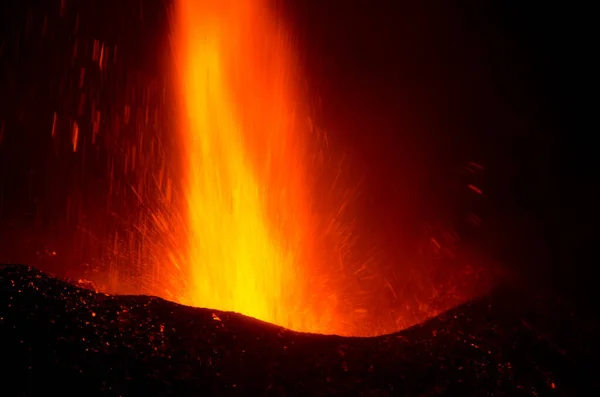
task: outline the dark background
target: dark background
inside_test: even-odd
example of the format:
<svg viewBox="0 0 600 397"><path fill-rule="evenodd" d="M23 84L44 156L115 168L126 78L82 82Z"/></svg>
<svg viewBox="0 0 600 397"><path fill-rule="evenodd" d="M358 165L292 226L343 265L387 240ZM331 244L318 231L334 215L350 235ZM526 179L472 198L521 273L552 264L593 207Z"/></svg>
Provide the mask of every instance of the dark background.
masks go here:
<svg viewBox="0 0 600 397"><path fill-rule="evenodd" d="M301 15L298 25L302 36L307 38L309 71L325 105L324 120L359 152L368 170L369 207L381 234L376 237L391 247L397 239L408 241L416 226L436 216L456 225L466 209L480 214L488 226L466 237L481 246L532 285L546 284L586 300L595 283L591 275L598 238L598 189L592 132L598 124L590 121L590 105L585 98L589 88L591 24L587 21L585 9L570 5L512 1L416 2L378 1L345 3L308 1L296 3L292 15ZM483 203L475 201L461 188L460 167L470 160L485 166L485 176L475 182L484 192Z"/></svg>
<svg viewBox="0 0 600 397"><path fill-rule="evenodd" d="M422 225L438 220L459 230L465 216L473 210L484 220L484 227L474 232L463 229L465 244L484 251L532 284L544 284L583 298L594 283L589 271L594 262L598 215L593 136L595 125L587 124L586 95L590 29L584 20L585 10L539 2L495 1L467 2L279 0L280 7L294 29L319 125L327 130L337 150L351 153L353 171L364 179L358 214L360 227L369 244L380 246L390 264L412 251L422 235ZM74 38L73 27L79 17L78 38L119 44L122 61L113 79L126 87L131 78L155 74L164 67L167 23L164 4L157 1L66 1L67 17L59 18L60 1L13 1L2 4L2 37L0 51L0 261L40 264L43 250L66 252L85 219L75 217L76 208L94 208L100 214L107 189L106 154L102 149L69 156L55 154L69 151L67 142L55 147L50 135L53 113L77 114L78 94L57 84L67 74L76 72L78 65L67 62ZM97 97L108 112L122 90L118 85ZM485 172L472 180L463 170L470 161L483 165ZM470 182L480 187L484 194L476 197L465 187ZM76 197L65 198L73 183L78 186ZM50 36L40 34L46 16ZM51 270L61 273L61 265L56 262Z"/></svg>

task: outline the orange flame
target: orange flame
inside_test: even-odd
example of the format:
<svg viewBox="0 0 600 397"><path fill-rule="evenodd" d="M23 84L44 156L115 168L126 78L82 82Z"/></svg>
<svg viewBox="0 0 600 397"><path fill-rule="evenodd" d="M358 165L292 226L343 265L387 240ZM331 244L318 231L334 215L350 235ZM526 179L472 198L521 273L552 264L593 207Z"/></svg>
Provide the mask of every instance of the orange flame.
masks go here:
<svg viewBox="0 0 600 397"><path fill-rule="evenodd" d="M263 0L239 1L177 0L175 14L175 31L173 43L177 67L175 71L182 103L180 107L180 138L186 198L187 229L185 262L189 264L188 283L184 301L192 305L238 312L297 330L315 332L331 332L336 304L335 294L322 295L310 281L311 272L315 273L317 252L313 252L315 232L310 208L307 160L310 137L299 128L295 115L301 104L294 82L296 76L290 43Z"/></svg>

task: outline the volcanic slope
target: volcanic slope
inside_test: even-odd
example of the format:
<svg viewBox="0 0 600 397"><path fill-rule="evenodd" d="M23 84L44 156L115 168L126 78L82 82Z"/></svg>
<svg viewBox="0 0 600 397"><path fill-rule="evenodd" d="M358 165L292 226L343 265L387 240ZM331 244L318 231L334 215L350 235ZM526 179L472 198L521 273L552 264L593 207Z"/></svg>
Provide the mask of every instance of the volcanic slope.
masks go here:
<svg viewBox="0 0 600 397"><path fill-rule="evenodd" d="M422 324L393 334L370 338L355 338L297 333L234 313L187 307L149 296L111 296L75 286L30 267L18 265L0 265L0 351L6 365L0 374L3 395L34 396L56 392L65 395L163 396L230 395L340 396L345 395L386 396L476 395L515 396L578 396L598 388L597 367L590 359L598 350L595 336L600 329L597 322L586 320L558 301L525 296L506 288L451 310Z"/></svg>

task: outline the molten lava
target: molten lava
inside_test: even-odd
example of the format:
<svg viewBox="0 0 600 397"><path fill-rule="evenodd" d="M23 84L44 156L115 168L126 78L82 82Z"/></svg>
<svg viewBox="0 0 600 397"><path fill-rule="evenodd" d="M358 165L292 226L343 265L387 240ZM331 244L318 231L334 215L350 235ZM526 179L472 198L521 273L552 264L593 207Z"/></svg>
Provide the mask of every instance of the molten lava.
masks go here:
<svg viewBox="0 0 600 397"><path fill-rule="evenodd" d="M336 295L309 281L318 273L319 253L313 240L318 233L309 198L313 194L309 180L308 151L312 137L308 128L302 129L296 118L302 106L295 84L296 73L290 42L263 0L241 1L177 0L175 9L173 44L176 64L175 73L181 101L179 130L187 219L184 261L188 279L183 302L193 305L237 312L297 330L316 332L342 331L332 328L335 319Z"/></svg>

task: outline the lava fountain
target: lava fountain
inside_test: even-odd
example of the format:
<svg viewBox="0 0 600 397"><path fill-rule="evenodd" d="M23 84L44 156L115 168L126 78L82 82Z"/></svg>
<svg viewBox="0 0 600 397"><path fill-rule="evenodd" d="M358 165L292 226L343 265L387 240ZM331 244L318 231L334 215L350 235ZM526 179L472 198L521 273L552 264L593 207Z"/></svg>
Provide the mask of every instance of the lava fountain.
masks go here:
<svg viewBox="0 0 600 397"><path fill-rule="evenodd" d="M185 201L186 227L184 257L187 279L183 301L191 305L237 312L300 331L331 333L340 332L335 291L318 279L324 256L320 250L318 220L310 200L316 192L310 178L311 146L315 139L303 114L291 42L264 0L241 1L177 0L174 10L172 43L175 56L175 77L178 89L179 134Z"/></svg>

